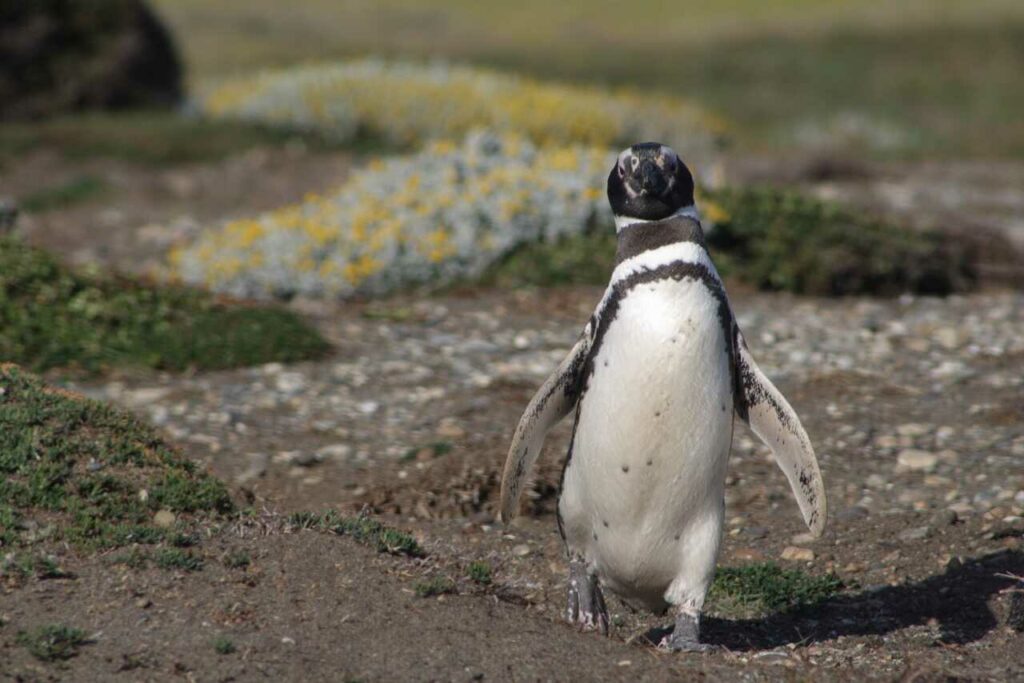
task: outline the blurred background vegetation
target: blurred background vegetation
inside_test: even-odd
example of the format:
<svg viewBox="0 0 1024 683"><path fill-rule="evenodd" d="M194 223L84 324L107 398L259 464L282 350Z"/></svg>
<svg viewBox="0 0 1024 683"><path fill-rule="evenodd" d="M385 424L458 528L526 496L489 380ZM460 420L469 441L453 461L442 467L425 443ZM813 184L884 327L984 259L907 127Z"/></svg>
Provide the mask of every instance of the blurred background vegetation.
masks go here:
<svg viewBox="0 0 1024 683"><path fill-rule="evenodd" d="M696 164L715 257L726 276L757 288L820 295L966 292L986 283L993 262L1021 282L1019 259L1003 234L971 223L920 224L811 196L770 170L767 186L741 186L715 177L723 159L765 159L765 168L791 168L795 159L817 159L811 175L856 177L864 164L1014 163L1024 154L1024 4L1011 0L907 0L885 3L862 0L733 0L718 3L592 0L502 3L394 0L219 0L24 1L0 11L0 199L7 224L15 205L29 225L29 240L61 248L39 217L58 215L82 222L79 234L127 201L116 175L177 173L263 149L346 155L347 180L332 187L295 185L290 204L269 207L253 198L201 218L201 227L160 252L173 263L142 286L94 270L77 273L13 238L0 242L0 256L16 265L2 278L0 350L31 367L81 367L93 371L124 363L160 368L217 367L320 355L327 345L290 313L253 309L181 290L159 295L168 274L227 293L327 291L317 279L343 279L348 294L380 294L382 286L359 288L391 267L416 268L416 277L383 278L390 282L460 281L468 274L485 287L602 283L612 260L613 238L600 208L602 154L637 137L666 137ZM483 126L504 136L493 159L476 168L479 146L460 147L462 135ZM241 343L251 331L281 324L266 346L248 345L236 353L214 339L223 319ZM20 172L24 162L56 154L68 173ZM446 180L423 185L424 156L443 148L433 172ZM90 310L66 301L117 300L120 291L130 305ZM188 332L162 346L154 342L153 325ZM386 181L400 201L384 201L363 188ZM546 165L538 169L515 135L542 150ZM16 312L35 303L48 314L26 318ZM561 174L586 176L583 193ZM568 217L573 224L553 230L546 223ZM400 160L380 171L379 155ZM95 166L102 159L122 164L113 170ZM486 263L473 261L473 251L490 254ZM53 350L36 340L61 339Z"/></svg>

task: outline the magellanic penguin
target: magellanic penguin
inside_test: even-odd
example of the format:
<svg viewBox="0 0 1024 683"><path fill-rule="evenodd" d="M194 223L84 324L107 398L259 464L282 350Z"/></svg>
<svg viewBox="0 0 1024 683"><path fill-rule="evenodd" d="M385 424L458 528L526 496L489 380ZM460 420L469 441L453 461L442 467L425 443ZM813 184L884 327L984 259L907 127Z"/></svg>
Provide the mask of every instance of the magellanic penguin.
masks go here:
<svg viewBox="0 0 1024 683"><path fill-rule="evenodd" d="M601 590L602 584L627 602L659 613L671 606L675 611L674 630L659 645L673 651L710 649L698 639L700 613L715 570L724 518L724 483L736 414L771 448L794 493L810 532L820 536L826 521L825 491L813 448L793 408L757 367L739 330L721 280L709 256L693 197L694 185L690 171L673 150L659 143L642 143L621 152L606 184L618 234L616 264L604 296L570 353L530 401L516 429L504 470L501 491L501 518L507 522L516 514L523 483L540 453L546 432L575 408L575 422L558 501L558 524L569 558L569 620L608 633L608 616Z"/></svg>

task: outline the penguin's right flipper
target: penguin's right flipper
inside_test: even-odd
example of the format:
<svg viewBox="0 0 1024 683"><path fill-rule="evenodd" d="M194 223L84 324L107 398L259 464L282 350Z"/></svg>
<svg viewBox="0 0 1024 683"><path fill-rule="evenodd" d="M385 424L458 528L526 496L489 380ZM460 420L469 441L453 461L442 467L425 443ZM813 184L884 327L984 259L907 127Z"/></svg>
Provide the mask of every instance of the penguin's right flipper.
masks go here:
<svg viewBox="0 0 1024 683"><path fill-rule="evenodd" d="M738 387L736 399L736 411L764 443L770 447L777 463L787 477L809 530L816 536L820 536L824 529L827 515L825 489L815 454L808 437L796 413L782 394L760 370L749 351L742 334L737 328L735 346Z"/></svg>
<svg viewBox="0 0 1024 683"><path fill-rule="evenodd" d="M503 522L509 522L517 513L518 501L524 481L541 451L546 434L555 424L573 410L579 397L583 369L591 346L590 324L588 325L574 347L560 365L548 378L531 400L517 426L503 471L500 500L500 517Z"/></svg>

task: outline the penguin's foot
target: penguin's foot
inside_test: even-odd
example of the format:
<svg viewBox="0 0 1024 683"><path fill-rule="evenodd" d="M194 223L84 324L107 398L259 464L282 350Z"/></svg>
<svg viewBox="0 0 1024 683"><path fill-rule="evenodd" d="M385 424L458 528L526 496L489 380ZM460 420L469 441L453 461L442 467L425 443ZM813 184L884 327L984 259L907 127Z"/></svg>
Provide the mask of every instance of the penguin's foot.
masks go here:
<svg viewBox="0 0 1024 683"><path fill-rule="evenodd" d="M605 602L596 575L588 572L586 565L582 560L571 560L569 580L567 617L570 623L576 623L582 631L598 630L606 636L609 632L609 619Z"/></svg>
<svg viewBox="0 0 1024 683"><path fill-rule="evenodd" d="M682 612L678 613L673 631L662 639L658 646L659 649L671 652L712 652L718 650L718 646L700 642L699 637L699 616Z"/></svg>

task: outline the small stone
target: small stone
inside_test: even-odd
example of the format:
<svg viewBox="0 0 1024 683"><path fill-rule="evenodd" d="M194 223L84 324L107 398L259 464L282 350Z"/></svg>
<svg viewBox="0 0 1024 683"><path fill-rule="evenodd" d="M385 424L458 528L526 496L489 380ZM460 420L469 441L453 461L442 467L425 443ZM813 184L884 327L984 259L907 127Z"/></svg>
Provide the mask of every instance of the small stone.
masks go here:
<svg viewBox="0 0 1024 683"><path fill-rule="evenodd" d="M319 457L324 460L330 459L341 460L346 458L350 455L352 448L347 444L340 443L336 444L332 444L319 448L316 452Z"/></svg>
<svg viewBox="0 0 1024 683"><path fill-rule="evenodd" d="M153 516L153 523L157 526L163 528L168 528L174 525L176 521L176 516L172 511L165 509L161 509Z"/></svg>
<svg viewBox="0 0 1024 683"><path fill-rule="evenodd" d="M937 527L941 527L954 525L958 520L958 516L955 510L947 509L938 511L931 517L931 523Z"/></svg>
<svg viewBox="0 0 1024 683"><path fill-rule="evenodd" d="M869 487L875 489L884 489L889 483L887 479L881 475L876 473L873 473L867 477L865 484Z"/></svg>
<svg viewBox="0 0 1024 683"><path fill-rule="evenodd" d="M923 436L929 432L929 426L917 423L907 423L897 427L897 433L901 436L905 436L913 438Z"/></svg>
<svg viewBox="0 0 1024 683"><path fill-rule="evenodd" d="M813 551L807 548L803 548L794 546L787 546L782 552L780 557L784 560L805 562L809 562L815 560L815 555Z"/></svg>
<svg viewBox="0 0 1024 683"><path fill-rule="evenodd" d="M371 415L377 412L379 408L379 403L376 401L369 400L371 401L365 401L358 404L358 410L365 415Z"/></svg>
<svg viewBox="0 0 1024 683"><path fill-rule="evenodd" d="M907 471L919 471L930 472L934 470L938 461L938 457L934 454L924 451L913 449L904 449L898 454L897 458L898 468Z"/></svg>
<svg viewBox="0 0 1024 683"><path fill-rule="evenodd" d="M143 609L150 607L153 603L147 598L140 598L134 602L137 607Z"/></svg>
<svg viewBox="0 0 1024 683"><path fill-rule="evenodd" d="M276 376L275 385L277 390L283 393L291 395L299 393L303 391L307 384L305 377L301 373L295 372L282 372Z"/></svg>
<svg viewBox="0 0 1024 683"><path fill-rule="evenodd" d="M300 467L311 467L319 463L321 459L317 453L306 451L298 451L290 461L291 463Z"/></svg>
<svg viewBox="0 0 1024 683"><path fill-rule="evenodd" d="M752 540L758 540L767 537L769 533L769 529L765 527L744 527L742 531L743 536Z"/></svg>
<svg viewBox="0 0 1024 683"><path fill-rule="evenodd" d="M512 547L512 553L517 557L524 557L530 554L531 550L528 544L520 544Z"/></svg>
<svg viewBox="0 0 1024 683"><path fill-rule="evenodd" d="M898 534L898 538L903 541L915 541L927 539L931 536L933 531L930 526L924 526L904 530Z"/></svg>
<svg viewBox="0 0 1024 683"><path fill-rule="evenodd" d="M235 479L238 484L245 484L261 477L266 473L269 459L267 455L262 453L253 453L248 455L248 467L240 474Z"/></svg>
<svg viewBox="0 0 1024 683"><path fill-rule="evenodd" d="M736 560L748 562L763 562L766 558L765 554L753 548L739 548L734 551L733 555Z"/></svg>
<svg viewBox="0 0 1024 683"><path fill-rule="evenodd" d="M791 542L795 545L804 545L812 543L816 540L816 537L812 534L808 532L803 532L794 535L791 539Z"/></svg>
<svg viewBox="0 0 1024 683"><path fill-rule="evenodd" d="M460 427L452 418L442 419L436 431L437 435L443 437L453 439L462 438L465 434L465 430Z"/></svg>

